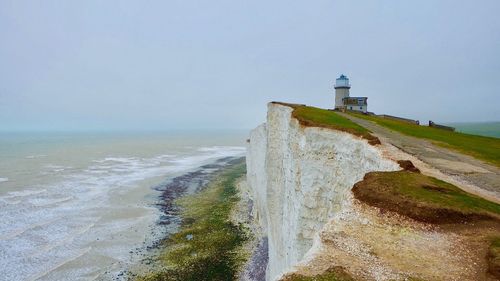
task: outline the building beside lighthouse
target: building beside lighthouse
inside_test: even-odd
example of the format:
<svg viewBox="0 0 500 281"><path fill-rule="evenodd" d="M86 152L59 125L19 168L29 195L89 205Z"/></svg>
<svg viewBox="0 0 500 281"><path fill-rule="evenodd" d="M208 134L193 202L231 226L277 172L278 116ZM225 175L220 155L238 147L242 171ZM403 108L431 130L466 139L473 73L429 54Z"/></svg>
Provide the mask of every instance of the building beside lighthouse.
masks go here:
<svg viewBox="0 0 500 281"><path fill-rule="evenodd" d="M359 111L365 113L367 112L367 97L350 97L350 91L351 85L348 77L342 74L339 78L337 78L334 86L335 90L335 110L347 111L345 110Z"/></svg>

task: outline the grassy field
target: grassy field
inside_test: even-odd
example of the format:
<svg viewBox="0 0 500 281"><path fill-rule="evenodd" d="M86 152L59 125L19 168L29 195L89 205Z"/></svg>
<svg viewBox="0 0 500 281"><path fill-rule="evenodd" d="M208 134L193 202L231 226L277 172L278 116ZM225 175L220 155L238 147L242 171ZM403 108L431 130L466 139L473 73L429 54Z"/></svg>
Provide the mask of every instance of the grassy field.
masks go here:
<svg viewBox="0 0 500 281"><path fill-rule="evenodd" d="M292 116L298 120L300 124L304 126L329 128L347 132L366 139L372 144L380 143L378 138L374 137L369 130L336 113L333 111L327 110L309 106L281 103L277 103L295 108L293 109Z"/></svg>
<svg viewBox="0 0 500 281"><path fill-rule="evenodd" d="M199 193L181 198L177 202L183 209L182 216L183 224L179 232L171 236L165 243L163 252L159 258L157 271L138 278L138 280L157 281L161 280L166 281L235 280L240 266L245 260L244 255L238 250L247 238L247 232L239 226L232 223L229 219L231 210L238 199L235 185L238 179L245 174L245 166L242 162L227 169L213 182L205 189Z"/></svg>
<svg viewBox="0 0 500 281"><path fill-rule="evenodd" d="M390 129L407 135L430 140L437 145L453 149L485 161L500 167L500 138L481 136L449 131L425 126L421 126L400 121L387 119L375 116L366 115L355 113L349 113L354 116L372 121L380 125Z"/></svg>
<svg viewBox="0 0 500 281"><path fill-rule="evenodd" d="M373 172L366 174L363 180L355 184L353 188L353 192L356 198L370 205L399 213L417 220L432 223L459 223L472 220L481 219L489 220L493 219L497 220L500 219L500 205L486 200L466 192L451 184L432 177L426 176L419 173L404 171L395 171L393 172Z"/></svg>

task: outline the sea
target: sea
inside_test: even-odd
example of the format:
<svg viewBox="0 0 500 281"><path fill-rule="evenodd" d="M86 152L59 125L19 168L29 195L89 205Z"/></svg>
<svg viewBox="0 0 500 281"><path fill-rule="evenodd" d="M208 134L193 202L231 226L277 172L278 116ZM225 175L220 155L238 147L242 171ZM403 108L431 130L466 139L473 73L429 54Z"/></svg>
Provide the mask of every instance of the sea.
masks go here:
<svg viewBox="0 0 500 281"><path fill-rule="evenodd" d="M495 122L472 122L452 123L447 124L456 128L456 131L464 133L484 136L500 138L500 121Z"/></svg>
<svg viewBox="0 0 500 281"><path fill-rule="evenodd" d="M157 205L160 193L156 187L172 179L225 158L244 156L246 135L245 131L219 131L215 132L93 132L30 132L0 133L0 280L119 280L125 270L142 259L147 248L154 243L162 229L157 227L162 214Z"/></svg>

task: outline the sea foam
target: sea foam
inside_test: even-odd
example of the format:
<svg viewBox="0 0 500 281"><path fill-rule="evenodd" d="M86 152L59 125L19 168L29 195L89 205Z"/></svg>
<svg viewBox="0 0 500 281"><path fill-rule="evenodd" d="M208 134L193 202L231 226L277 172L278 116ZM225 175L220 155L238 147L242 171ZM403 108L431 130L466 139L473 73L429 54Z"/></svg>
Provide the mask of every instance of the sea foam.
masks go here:
<svg viewBox="0 0 500 281"><path fill-rule="evenodd" d="M103 273L107 267L117 263L126 264L132 259L130 251L141 246L145 236L149 233L148 223L153 224L160 214L157 209L145 203L143 194L135 191L143 180L186 172L225 157L242 156L245 150L241 147L231 147L215 146L195 149L190 152L159 154L150 158L138 157L123 157L119 155L111 155L93 160L86 167L63 170L67 167L47 163L43 168L55 172L65 172L60 177L54 178L54 182L21 188L0 196L0 248L3 252L0 256L0 275L7 280L29 280L39 278L43 280L73 280ZM140 197L124 206L118 198L128 192ZM67 269L63 265L70 262L74 264L81 264L80 268ZM138 233L136 237L126 237L130 233ZM8 178L0 178L0 182L6 182ZM95 257L100 259L99 263L93 262Z"/></svg>

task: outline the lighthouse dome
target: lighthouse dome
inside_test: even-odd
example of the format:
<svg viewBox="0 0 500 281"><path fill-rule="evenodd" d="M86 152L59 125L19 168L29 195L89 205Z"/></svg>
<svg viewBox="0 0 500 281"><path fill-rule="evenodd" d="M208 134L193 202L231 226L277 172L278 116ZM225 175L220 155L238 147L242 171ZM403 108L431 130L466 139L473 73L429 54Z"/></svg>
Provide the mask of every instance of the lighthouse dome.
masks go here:
<svg viewBox="0 0 500 281"><path fill-rule="evenodd" d="M348 77L343 74L338 78L336 79L335 88L350 88L349 79Z"/></svg>

